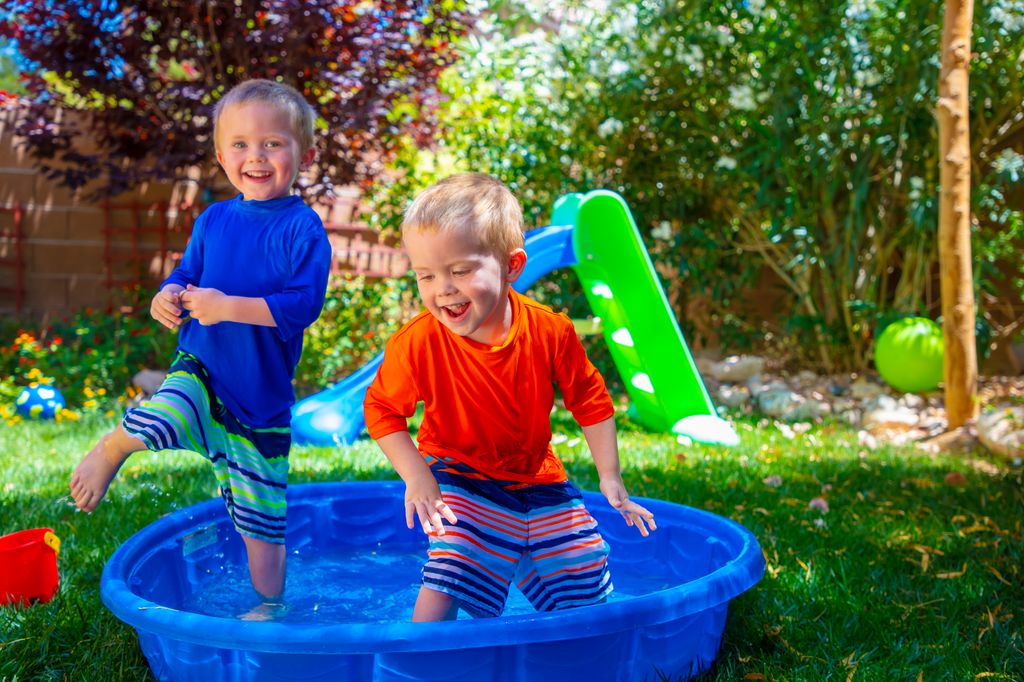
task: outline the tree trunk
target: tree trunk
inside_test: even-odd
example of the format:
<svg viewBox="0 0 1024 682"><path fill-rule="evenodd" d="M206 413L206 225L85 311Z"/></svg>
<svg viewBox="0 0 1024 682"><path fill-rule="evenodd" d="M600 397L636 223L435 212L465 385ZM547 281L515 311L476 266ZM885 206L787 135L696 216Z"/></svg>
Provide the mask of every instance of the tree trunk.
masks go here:
<svg viewBox="0 0 1024 682"><path fill-rule="evenodd" d="M949 430L955 429L977 415L977 360L975 346L975 306L973 289L970 232L970 153L968 102L968 78L973 0L946 0L938 104L941 191L939 209L939 253L944 340L944 365L945 399Z"/></svg>

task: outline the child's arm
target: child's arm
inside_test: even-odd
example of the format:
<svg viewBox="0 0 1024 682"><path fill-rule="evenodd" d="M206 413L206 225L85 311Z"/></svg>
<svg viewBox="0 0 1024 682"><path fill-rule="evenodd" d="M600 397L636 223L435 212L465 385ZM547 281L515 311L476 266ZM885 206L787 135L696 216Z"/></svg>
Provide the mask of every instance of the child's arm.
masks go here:
<svg viewBox="0 0 1024 682"><path fill-rule="evenodd" d="M405 502L405 511L407 526L413 528L414 518L418 518L423 531L428 534L433 531L442 536L445 532L442 522L442 516L452 524L457 523L457 518L442 498L440 489L435 478L413 442L407 431L397 431L381 437L376 441L406 485Z"/></svg>
<svg viewBox="0 0 1024 682"><path fill-rule="evenodd" d="M189 284L179 298L183 306L199 324L206 326L228 321L276 328L276 322L265 299L260 297L247 297L226 295L218 289L210 288L202 288Z"/></svg>
<svg viewBox="0 0 1024 682"><path fill-rule="evenodd" d="M617 445L616 429L613 416L591 425L581 427L591 452L600 480L600 489L614 508L619 510L628 525L636 526L641 535L648 536L648 526L652 531L657 529L653 513L631 501L622 480Z"/></svg>

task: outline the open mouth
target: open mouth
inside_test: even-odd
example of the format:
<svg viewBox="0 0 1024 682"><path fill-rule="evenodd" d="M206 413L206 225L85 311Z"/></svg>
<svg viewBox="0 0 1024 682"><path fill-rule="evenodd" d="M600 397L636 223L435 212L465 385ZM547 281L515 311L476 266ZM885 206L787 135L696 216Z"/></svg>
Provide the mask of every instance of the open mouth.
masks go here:
<svg viewBox="0 0 1024 682"><path fill-rule="evenodd" d="M470 304L467 302L458 304L443 306L441 308L449 320L454 322L463 318L469 310Z"/></svg>
<svg viewBox="0 0 1024 682"><path fill-rule="evenodd" d="M247 171L245 174L246 177L256 180L264 180L270 177L271 173L268 171Z"/></svg>

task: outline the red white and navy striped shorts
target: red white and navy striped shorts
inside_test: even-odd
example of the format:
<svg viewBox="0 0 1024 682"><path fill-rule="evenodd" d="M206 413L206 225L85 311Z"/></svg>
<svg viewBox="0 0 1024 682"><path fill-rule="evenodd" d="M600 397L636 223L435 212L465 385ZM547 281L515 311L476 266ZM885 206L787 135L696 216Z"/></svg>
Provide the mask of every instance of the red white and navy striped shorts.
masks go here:
<svg viewBox="0 0 1024 682"><path fill-rule="evenodd" d="M524 486L520 483L494 480L453 459L426 458L439 484L444 500L457 516L457 525L445 524L445 535L430 534L427 562L422 571L422 583L429 588L452 595L467 612L476 617L498 615L503 611L512 581L539 612L601 603L613 589L607 564L609 547L598 531L597 524L583 504L579 489L570 482Z"/></svg>

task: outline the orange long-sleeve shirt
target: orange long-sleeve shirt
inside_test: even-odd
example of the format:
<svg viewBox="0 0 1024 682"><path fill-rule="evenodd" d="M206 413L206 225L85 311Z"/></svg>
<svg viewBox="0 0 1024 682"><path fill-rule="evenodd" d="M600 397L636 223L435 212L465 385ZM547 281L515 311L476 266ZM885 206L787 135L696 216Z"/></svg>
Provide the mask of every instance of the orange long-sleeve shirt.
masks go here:
<svg viewBox="0 0 1024 682"><path fill-rule="evenodd" d="M424 417L416 435L421 454L452 457L495 479L531 483L558 483L567 479L564 467L551 446L550 416L556 383L567 407L581 426L593 425L613 415L613 406L602 376L588 359L568 317L511 290L513 317L508 337L501 346L491 347L454 334L428 312L423 312L406 324L387 342L383 362L363 401L367 428L374 440L405 429L419 402L424 402Z"/></svg>

